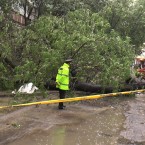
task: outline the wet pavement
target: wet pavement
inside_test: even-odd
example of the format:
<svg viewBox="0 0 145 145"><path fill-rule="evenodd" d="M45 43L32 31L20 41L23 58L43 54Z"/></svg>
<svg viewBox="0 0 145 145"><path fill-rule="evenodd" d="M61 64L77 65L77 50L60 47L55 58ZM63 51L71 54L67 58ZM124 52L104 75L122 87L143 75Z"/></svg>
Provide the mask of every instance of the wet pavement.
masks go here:
<svg viewBox="0 0 145 145"><path fill-rule="evenodd" d="M89 106L87 103L71 103L67 104L67 108L64 110L57 110L55 104L50 106L44 106L24 108L11 113L4 116L0 116L0 125L4 125L3 126L0 131L0 145L24 145L28 144L33 145L145 145L145 94L137 95L135 97L116 97L99 100L92 101L93 105L89 102Z"/></svg>
<svg viewBox="0 0 145 145"><path fill-rule="evenodd" d="M139 96L138 94L136 99L129 102L128 105L128 109L125 113L125 117L126 119L124 123L124 129L121 133L121 137L122 136L127 139L132 141L130 142L133 143L137 143L135 142L141 143L139 142L144 142L143 144L145 144L145 99L145 95L140 94Z"/></svg>
<svg viewBox="0 0 145 145"><path fill-rule="evenodd" d="M125 117L121 114L116 112L117 110L113 108L110 107L98 109L90 108L84 106L81 108L77 108L85 112L82 116L78 116L82 114L72 114L71 112L67 113L66 110L60 114L59 115L59 119L61 119L57 122L54 118L56 124L54 125L50 128L45 130L43 129L39 129L27 135L26 135L20 139L8 144L9 145L24 145L28 144L35 145L83 145L104 145L108 144L113 145L117 143L118 135L119 137L119 132L121 129L122 123ZM89 110L90 112L87 111Z"/></svg>

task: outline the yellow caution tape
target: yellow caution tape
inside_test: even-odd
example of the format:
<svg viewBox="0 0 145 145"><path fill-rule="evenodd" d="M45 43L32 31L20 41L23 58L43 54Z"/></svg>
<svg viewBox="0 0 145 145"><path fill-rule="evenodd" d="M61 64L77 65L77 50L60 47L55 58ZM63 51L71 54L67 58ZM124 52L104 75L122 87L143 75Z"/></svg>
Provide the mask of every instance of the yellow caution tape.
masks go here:
<svg viewBox="0 0 145 145"><path fill-rule="evenodd" d="M113 93L103 94L98 95L86 96L81 97L69 98L62 99L52 100L45 101L35 102L23 104L20 104L8 106L0 106L0 109L2 109L10 107L21 107L26 106L37 105L52 104L53 104L61 102L68 102L79 101L84 100L99 99L105 97L113 96L122 95L126 95L135 93L139 92L142 93L140 92L145 92L145 89L141 89L143 90L128 91L124 92Z"/></svg>

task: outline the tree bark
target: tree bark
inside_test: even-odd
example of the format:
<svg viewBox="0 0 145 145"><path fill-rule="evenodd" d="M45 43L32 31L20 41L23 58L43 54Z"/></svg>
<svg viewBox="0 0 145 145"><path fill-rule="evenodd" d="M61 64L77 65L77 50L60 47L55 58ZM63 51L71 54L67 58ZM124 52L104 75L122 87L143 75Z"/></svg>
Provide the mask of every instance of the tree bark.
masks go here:
<svg viewBox="0 0 145 145"><path fill-rule="evenodd" d="M73 84L73 90L80 91L88 92L93 93L111 93L115 90L117 89L115 88L111 86L106 87L99 85L95 85L87 83L79 82L75 82L77 83ZM141 83L139 84L135 83L133 84L125 84L124 87L121 87L116 90L119 92L129 91L136 90L137 90L145 88L145 83ZM56 86L55 88L55 83L48 83L45 85L45 89L46 88L50 90L57 90Z"/></svg>

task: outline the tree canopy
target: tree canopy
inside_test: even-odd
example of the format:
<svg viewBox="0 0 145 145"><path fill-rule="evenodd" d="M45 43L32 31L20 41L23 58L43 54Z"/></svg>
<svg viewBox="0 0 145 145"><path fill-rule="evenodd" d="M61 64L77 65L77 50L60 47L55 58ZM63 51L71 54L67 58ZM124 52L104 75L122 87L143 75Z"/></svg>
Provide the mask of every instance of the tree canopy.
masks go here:
<svg viewBox="0 0 145 145"><path fill-rule="evenodd" d="M66 58L73 57L74 60L73 65L77 72L76 78L80 81L96 84L109 85L113 85L117 87L129 77L130 73L130 66L132 63L136 52L138 52L140 47L144 41L145 33L144 24L145 2L142 0L138 0L134 4L132 0L122 1L115 0L113 1L103 1L99 0L95 1L79 0L72 1L62 0L58 2L55 0L47 1L49 0L34 0L28 7L33 6L38 9L38 17L33 21L22 27L13 22L11 18L11 6L17 1L15 0L10 3L6 1L1 1L0 30L1 28L0 39L0 89L10 89L14 88L16 83L32 82L40 87L43 86L46 81L50 81L56 75L58 67L63 63ZM26 0L21 3L26 5L28 1Z"/></svg>

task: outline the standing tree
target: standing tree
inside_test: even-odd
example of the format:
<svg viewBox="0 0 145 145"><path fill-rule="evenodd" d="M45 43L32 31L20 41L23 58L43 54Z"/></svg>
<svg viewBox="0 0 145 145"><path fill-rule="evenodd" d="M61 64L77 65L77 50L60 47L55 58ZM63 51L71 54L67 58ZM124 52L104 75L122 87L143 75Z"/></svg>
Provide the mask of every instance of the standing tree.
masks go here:
<svg viewBox="0 0 145 145"><path fill-rule="evenodd" d="M136 1L132 0L124 0L118 1L120 0L115 0L108 3L108 4L101 13L101 17L102 16L109 21L111 28L118 32L123 38L127 36L131 38L131 43L136 46L137 49L140 45L142 45L145 39L145 19L144 21L145 15L145 1L141 0Z"/></svg>

